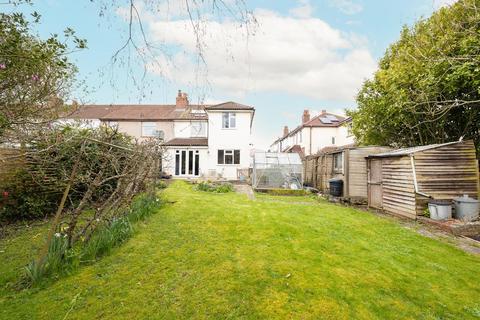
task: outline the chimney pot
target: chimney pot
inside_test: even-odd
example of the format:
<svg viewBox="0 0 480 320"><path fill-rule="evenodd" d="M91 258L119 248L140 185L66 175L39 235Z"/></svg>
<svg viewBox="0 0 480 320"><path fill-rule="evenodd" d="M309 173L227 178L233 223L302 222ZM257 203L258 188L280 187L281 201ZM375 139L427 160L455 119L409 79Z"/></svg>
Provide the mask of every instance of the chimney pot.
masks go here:
<svg viewBox="0 0 480 320"><path fill-rule="evenodd" d="M326 110L322 110L322 114L324 114L328 112Z"/></svg>
<svg viewBox="0 0 480 320"><path fill-rule="evenodd" d="M288 126L284 126L283 132L283 136L287 136L289 132L289 130Z"/></svg>
<svg viewBox="0 0 480 320"><path fill-rule="evenodd" d="M186 93L182 93L182 91L180 90L178 90L178 94L176 98L176 107L181 108L185 108L189 105L188 94Z"/></svg>
<svg viewBox="0 0 480 320"><path fill-rule="evenodd" d="M310 121L310 114L308 109L305 109L302 116L302 123L306 123L306 122Z"/></svg>

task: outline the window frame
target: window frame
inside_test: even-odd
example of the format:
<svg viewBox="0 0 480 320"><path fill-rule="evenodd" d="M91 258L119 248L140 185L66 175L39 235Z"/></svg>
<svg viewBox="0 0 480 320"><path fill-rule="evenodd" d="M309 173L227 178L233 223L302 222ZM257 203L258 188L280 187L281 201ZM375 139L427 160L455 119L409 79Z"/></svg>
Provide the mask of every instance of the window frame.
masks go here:
<svg viewBox="0 0 480 320"><path fill-rule="evenodd" d="M241 161L241 153L240 149L218 149L217 152L217 165L239 165ZM231 163L227 162L227 157L231 159Z"/></svg>
<svg viewBox="0 0 480 320"><path fill-rule="evenodd" d="M333 156L333 168L335 173L343 173L344 171L344 152L338 152L340 153L335 153ZM341 158L340 159L340 160L337 159ZM338 166L339 165L341 166Z"/></svg>
<svg viewBox="0 0 480 320"><path fill-rule="evenodd" d="M236 113L234 112L222 112L222 129L235 129L237 128L236 123L237 125ZM232 127L232 119L234 124ZM224 118L227 117L227 119ZM224 121L227 120L227 122Z"/></svg>

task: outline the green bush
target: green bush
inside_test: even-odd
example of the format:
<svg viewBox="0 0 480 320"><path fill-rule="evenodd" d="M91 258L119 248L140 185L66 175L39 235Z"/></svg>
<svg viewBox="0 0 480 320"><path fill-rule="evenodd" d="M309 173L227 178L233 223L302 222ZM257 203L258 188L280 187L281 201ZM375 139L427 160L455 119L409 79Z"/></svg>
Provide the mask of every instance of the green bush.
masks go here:
<svg viewBox="0 0 480 320"><path fill-rule="evenodd" d="M25 169L18 169L0 191L5 194L1 200L0 207L0 222L4 222L22 220L30 220L43 218L55 212L57 206L61 197L60 193L48 192L39 184L31 182L31 177Z"/></svg>
<svg viewBox="0 0 480 320"><path fill-rule="evenodd" d="M168 187L166 186L168 186L166 182L161 180L162 181L158 181L156 185L156 188L159 189L164 189Z"/></svg>

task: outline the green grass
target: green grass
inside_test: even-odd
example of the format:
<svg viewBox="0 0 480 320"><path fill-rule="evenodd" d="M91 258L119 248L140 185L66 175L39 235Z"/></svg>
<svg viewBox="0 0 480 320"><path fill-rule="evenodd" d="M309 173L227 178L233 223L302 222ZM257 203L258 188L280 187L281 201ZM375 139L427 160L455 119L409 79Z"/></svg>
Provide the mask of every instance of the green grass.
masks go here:
<svg viewBox="0 0 480 320"><path fill-rule="evenodd" d="M262 196L254 202L236 193L218 194L194 191L192 186L182 182L176 182L164 191L168 200L173 202L140 224L135 236L96 263L82 268L72 275L40 288L18 291L7 288L0 292L0 319L78 319L318 319L480 319L480 259L437 240L426 238L389 220L352 209L304 198L305 205L294 202L290 198ZM9 273L3 269L18 268L17 263L25 263L25 259L14 259L14 263L0 264L1 274ZM24 237L25 251L30 250L29 237ZM1 239L1 246L10 252L10 244ZM23 247L17 243L15 249L21 257Z"/></svg>

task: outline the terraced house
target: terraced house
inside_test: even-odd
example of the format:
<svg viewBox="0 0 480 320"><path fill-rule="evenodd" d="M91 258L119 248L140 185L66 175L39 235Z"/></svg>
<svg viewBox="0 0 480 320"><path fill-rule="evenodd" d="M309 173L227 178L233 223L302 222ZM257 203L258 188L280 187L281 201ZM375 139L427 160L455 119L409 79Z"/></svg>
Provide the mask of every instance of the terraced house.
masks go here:
<svg viewBox="0 0 480 320"><path fill-rule="evenodd" d="M298 153L302 156L306 156L314 154L326 147L341 146L352 144L355 142L350 130L351 122L351 118L337 115L328 112L324 110L315 117L311 118L309 110L304 110L301 124L294 129L290 131L287 126L284 127L282 136L275 140L270 147L270 150L276 152L293 152Z"/></svg>
<svg viewBox="0 0 480 320"><path fill-rule="evenodd" d="M80 121L87 125L98 126L103 124L111 126L140 140L155 137L163 139L166 151L163 161L163 170L175 177L185 178L206 177L216 179L237 180L247 174L250 163L252 125L255 111L253 107L233 102L229 102L213 105L190 104L187 94L179 90L176 99L176 103L171 105L88 105L80 107L74 114L68 117L67 121Z"/></svg>

